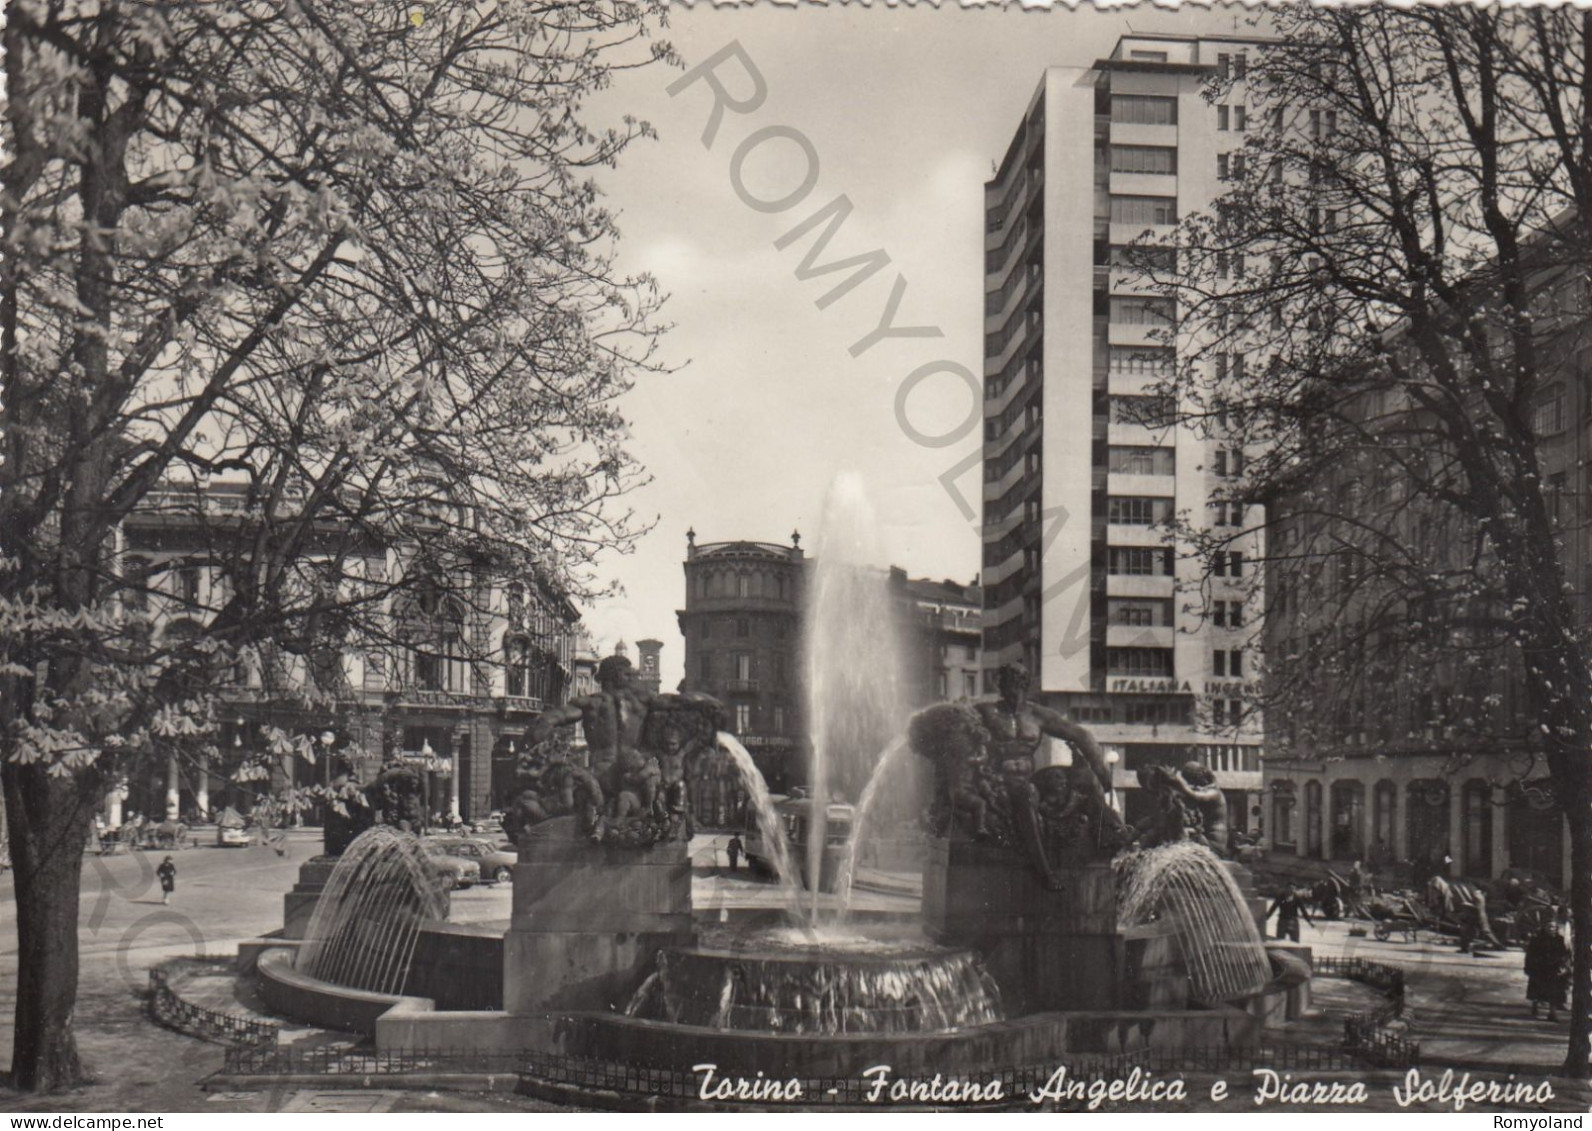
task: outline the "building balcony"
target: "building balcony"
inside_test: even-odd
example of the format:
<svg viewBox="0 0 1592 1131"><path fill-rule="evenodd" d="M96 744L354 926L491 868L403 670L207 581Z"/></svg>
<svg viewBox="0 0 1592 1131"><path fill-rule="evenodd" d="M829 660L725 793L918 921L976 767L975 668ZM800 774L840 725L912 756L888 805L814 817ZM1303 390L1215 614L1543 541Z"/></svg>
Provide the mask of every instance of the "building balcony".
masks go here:
<svg viewBox="0 0 1592 1131"><path fill-rule="evenodd" d="M1157 386L1166 382L1169 374L1152 371L1148 372L1135 370L1110 369L1107 378L1108 390L1109 394L1131 396L1147 394Z"/></svg>
<svg viewBox="0 0 1592 1131"><path fill-rule="evenodd" d="M1176 479L1174 474L1138 474L1122 472L1109 472L1107 479L1107 490L1110 495L1122 497L1174 497Z"/></svg>
<svg viewBox="0 0 1592 1131"><path fill-rule="evenodd" d="M1107 645L1111 647L1153 648L1170 648L1174 647L1177 630L1172 626L1157 626L1116 624L1107 625Z"/></svg>
<svg viewBox="0 0 1592 1131"><path fill-rule="evenodd" d="M1175 429L1169 426L1155 427L1142 423L1119 421L1113 421L1108 424L1107 439L1109 444L1115 446L1135 446L1168 447L1175 446Z"/></svg>
<svg viewBox="0 0 1592 1131"><path fill-rule="evenodd" d="M1112 322L1108 324L1107 339L1110 345L1117 346L1161 348L1171 344L1172 325L1164 322L1135 323Z"/></svg>
<svg viewBox="0 0 1592 1131"><path fill-rule="evenodd" d="M1106 530L1106 540L1109 545L1123 547L1144 547L1159 548L1167 545L1167 529L1152 525L1124 524L1108 524Z"/></svg>
<svg viewBox="0 0 1592 1131"><path fill-rule="evenodd" d="M739 680L728 680L725 685L727 693L756 693L759 689L759 681L749 679Z"/></svg>
<svg viewBox="0 0 1592 1131"><path fill-rule="evenodd" d="M985 334L995 334L1005 327L1018 305L1027 297L1033 284L1038 282L1041 277L1038 272L1023 271L1008 278L999 291L986 292ZM992 301L998 304L991 310Z"/></svg>
<svg viewBox="0 0 1592 1131"><path fill-rule="evenodd" d="M1176 174L1132 173L1112 172L1110 176L1109 190L1112 195L1141 196L1172 198L1177 198L1178 180Z"/></svg>
<svg viewBox="0 0 1592 1131"><path fill-rule="evenodd" d="M1108 225L1108 241L1114 246L1125 246L1137 243L1142 240L1147 243L1171 245L1175 243L1176 225L1149 225L1142 223L1113 222Z"/></svg>
<svg viewBox="0 0 1592 1131"><path fill-rule="evenodd" d="M408 688L396 689L392 694L396 697L396 706L403 707L474 709L488 705L489 696L434 689Z"/></svg>
<svg viewBox="0 0 1592 1131"><path fill-rule="evenodd" d="M547 709L544 700L539 697L522 695L504 695L497 698L497 702L500 710L504 713L525 712L540 713Z"/></svg>
<svg viewBox="0 0 1592 1131"><path fill-rule="evenodd" d="M1147 146L1178 147L1178 127L1174 125L1158 125L1118 122L1112 122L1110 126L1110 142L1115 145L1142 145Z"/></svg>
<svg viewBox="0 0 1592 1131"><path fill-rule="evenodd" d="M1129 575L1109 574L1107 578L1107 597L1171 598L1175 596L1175 578L1171 576L1157 575Z"/></svg>
<svg viewBox="0 0 1592 1131"><path fill-rule="evenodd" d="M1164 293L1164 284L1158 284L1153 276L1140 268L1129 266L1119 266L1106 268L1106 285L1110 294L1127 296L1140 295L1158 295Z"/></svg>
<svg viewBox="0 0 1592 1131"><path fill-rule="evenodd" d="M984 483L983 498L987 503L1003 498L1014 485L1025 477L1026 459L1017 459L999 480L988 481Z"/></svg>

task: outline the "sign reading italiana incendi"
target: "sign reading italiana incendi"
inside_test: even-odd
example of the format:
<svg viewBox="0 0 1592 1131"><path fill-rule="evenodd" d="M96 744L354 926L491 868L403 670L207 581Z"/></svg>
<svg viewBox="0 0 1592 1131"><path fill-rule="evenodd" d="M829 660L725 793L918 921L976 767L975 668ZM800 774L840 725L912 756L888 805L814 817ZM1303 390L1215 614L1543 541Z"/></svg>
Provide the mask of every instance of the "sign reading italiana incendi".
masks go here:
<svg viewBox="0 0 1592 1131"><path fill-rule="evenodd" d="M1115 679L1110 682L1110 691L1114 693L1163 694L1199 694L1225 696L1238 696L1246 693L1245 681L1207 681L1197 687L1192 681L1171 679Z"/></svg>

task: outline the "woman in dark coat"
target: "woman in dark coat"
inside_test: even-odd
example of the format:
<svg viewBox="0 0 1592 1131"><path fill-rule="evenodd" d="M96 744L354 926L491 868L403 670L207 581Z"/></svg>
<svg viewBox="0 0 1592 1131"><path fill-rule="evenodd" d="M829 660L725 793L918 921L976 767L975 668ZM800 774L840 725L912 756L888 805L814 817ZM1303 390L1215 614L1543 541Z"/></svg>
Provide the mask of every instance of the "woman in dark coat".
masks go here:
<svg viewBox="0 0 1592 1131"><path fill-rule="evenodd" d="M162 904L169 904L170 895L174 892L176 869L171 856L166 856L156 872L162 891Z"/></svg>
<svg viewBox="0 0 1592 1131"><path fill-rule="evenodd" d="M1532 1005L1532 1016L1537 1018L1539 1004L1546 1003L1548 1007L1548 1022L1557 1021L1557 1010L1564 1005L1569 977L1570 955L1566 943L1550 920L1540 927L1527 946L1525 956L1525 969L1528 979L1527 995Z"/></svg>

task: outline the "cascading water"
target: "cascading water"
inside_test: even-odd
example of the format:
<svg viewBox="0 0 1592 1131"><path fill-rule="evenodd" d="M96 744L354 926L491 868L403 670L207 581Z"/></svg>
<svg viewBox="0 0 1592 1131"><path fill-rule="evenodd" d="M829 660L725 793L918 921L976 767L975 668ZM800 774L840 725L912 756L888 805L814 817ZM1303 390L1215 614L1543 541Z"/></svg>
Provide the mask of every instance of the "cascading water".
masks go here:
<svg viewBox="0 0 1592 1131"><path fill-rule="evenodd" d="M1119 886L1118 921L1124 927L1141 925L1157 919L1171 919L1190 979L1193 999L1210 1005L1257 993L1273 976L1265 948L1238 884L1224 863L1208 848L1189 840L1125 854L1113 862Z"/></svg>
<svg viewBox="0 0 1592 1131"><path fill-rule="evenodd" d="M659 954L658 971L645 982L627 1009L628 1015L710 1028L795 1034L892 1033L940 1031L1001 1020L999 995L977 955L920 942L846 937L815 947L805 927L736 937L728 945L670 949Z"/></svg>
<svg viewBox="0 0 1592 1131"><path fill-rule="evenodd" d="M835 890L839 921L844 921L850 910L857 870L864 841L863 830L869 829L879 798L884 795L883 786L895 778L898 767L909 764L910 745L906 738L899 738L886 750L866 783L853 815L852 833L847 842L845 855L836 881Z"/></svg>
<svg viewBox="0 0 1592 1131"><path fill-rule="evenodd" d="M361 834L346 848L332 872L311 917L304 942L295 958L295 968L320 980L342 986L386 994L403 994L413 953L421 923L447 918L449 909L447 882L429 862L416 836L380 825Z"/></svg>
<svg viewBox="0 0 1592 1131"><path fill-rule="evenodd" d="M878 536L880 527L866 496L861 478L852 472L837 476L826 499L815 571L807 593L804 648L807 676L809 734L812 748L808 778L814 801L806 846L809 877L813 877L809 922L816 922L827 835L827 804L835 798L860 799L882 753L903 731L906 714L902 677L904 648L898 603L877 563L882 559ZM867 832L854 816L850 839L855 846Z"/></svg>
<svg viewBox="0 0 1592 1131"><path fill-rule="evenodd" d="M771 866L780 885L784 904L788 913L795 917L800 915L801 901L801 886L792 855L787 831L775 811L767 785L750 754L740 742L728 733L720 732L716 736L719 746L728 753L746 789Z"/></svg>

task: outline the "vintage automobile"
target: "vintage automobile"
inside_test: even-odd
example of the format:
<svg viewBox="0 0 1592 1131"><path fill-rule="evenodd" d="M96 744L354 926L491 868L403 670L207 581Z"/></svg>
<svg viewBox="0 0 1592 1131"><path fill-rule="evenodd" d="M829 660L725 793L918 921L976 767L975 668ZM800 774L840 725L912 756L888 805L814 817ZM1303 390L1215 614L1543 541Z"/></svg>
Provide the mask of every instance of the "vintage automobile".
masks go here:
<svg viewBox="0 0 1592 1131"><path fill-rule="evenodd" d="M467 889L481 881L483 868L476 860L456 854L448 847L431 838L424 838L421 842L424 850L435 867L451 878L453 889Z"/></svg>
<svg viewBox="0 0 1592 1131"><path fill-rule="evenodd" d="M248 828L246 819L229 805L218 816L216 822L216 845L222 847L248 847L253 841L253 836Z"/></svg>
<svg viewBox="0 0 1592 1131"><path fill-rule="evenodd" d="M517 863L517 854L511 850L505 850L492 840L475 837L445 836L426 837L426 844L437 846L446 853L476 862L483 880L496 883L507 882L511 879L513 866Z"/></svg>

